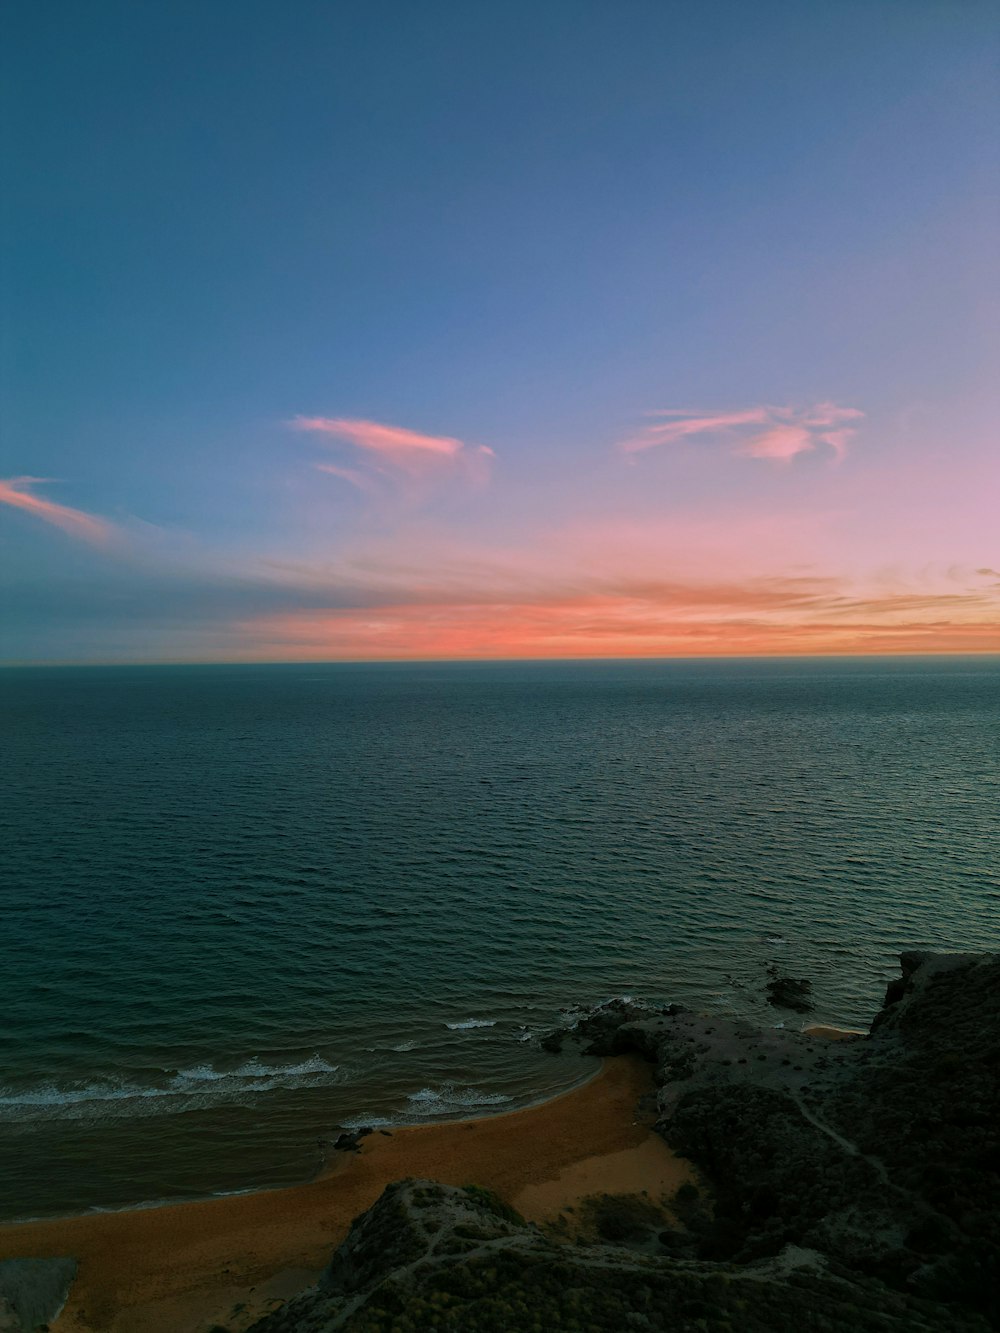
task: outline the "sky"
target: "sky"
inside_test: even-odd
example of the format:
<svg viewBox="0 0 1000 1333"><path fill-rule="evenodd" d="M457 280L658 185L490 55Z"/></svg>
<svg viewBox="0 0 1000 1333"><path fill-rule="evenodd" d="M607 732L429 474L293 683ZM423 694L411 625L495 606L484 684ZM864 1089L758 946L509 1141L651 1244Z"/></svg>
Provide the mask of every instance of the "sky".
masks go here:
<svg viewBox="0 0 1000 1333"><path fill-rule="evenodd" d="M421 0L238 0L11 0L3 12L0 393L0 661L11 663L346 660L1000 651L999 329L1000 9L979 0Z"/></svg>

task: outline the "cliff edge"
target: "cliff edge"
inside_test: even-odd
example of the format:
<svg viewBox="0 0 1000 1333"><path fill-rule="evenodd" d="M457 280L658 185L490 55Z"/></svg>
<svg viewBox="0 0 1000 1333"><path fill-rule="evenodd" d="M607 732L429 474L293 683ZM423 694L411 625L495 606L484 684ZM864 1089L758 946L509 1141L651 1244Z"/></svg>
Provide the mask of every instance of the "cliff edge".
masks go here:
<svg viewBox="0 0 1000 1333"><path fill-rule="evenodd" d="M408 1180L392 1186L355 1224L318 1285L254 1326L257 1333L401 1333L429 1329L482 1333L492 1330L721 1330L974 1330L1000 1326L1000 955L907 954L868 1035L834 1043L794 1031L702 1016L675 1006L658 1010L617 1001L593 1011L553 1038L575 1040L595 1054L640 1053L657 1067L657 1129L672 1147L693 1160L713 1189L712 1206L677 1206L685 1224L611 1242L573 1243L524 1223L500 1201L483 1191Z"/></svg>

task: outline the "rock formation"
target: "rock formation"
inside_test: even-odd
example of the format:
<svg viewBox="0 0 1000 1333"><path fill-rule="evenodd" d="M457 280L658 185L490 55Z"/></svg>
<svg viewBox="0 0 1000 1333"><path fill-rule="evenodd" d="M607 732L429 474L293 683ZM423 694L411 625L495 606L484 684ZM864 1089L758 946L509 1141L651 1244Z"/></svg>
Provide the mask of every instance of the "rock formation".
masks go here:
<svg viewBox="0 0 1000 1333"><path fill-rule="evenodd" d="M490 1330L734 1330L982 1330L1000 1323L1000 956L907 954L869 1035L836 1043L781 1029L616 1001L577 1019L560 1034L599 1055L636 1051L657 1065L657 1131L697 1164L714 1190L714 1208L682 1208L686 1227L643 1236L637 1244L569 1244L524 1223L484 1191L409 1181L393 1185L355 1225L318 1286L255 1326L259 1333L405 1333L432 1328L474 1333Z"/></svg>
<svg viewBox="0 0 1000 1333"><path fill-rule="evenodd" d="M254 1326L255 1333L420 1333L431 1328L461 1333L580 1330L736 1329L767 1333L825 1327L867 1333L922 1333L942 1329L940 1306L890 1290L881 1284L832 1268L819 1253L788 1245L775 1257L744 1265L653 1258L612 1244L575 1247L559 1244L527 1226L486 1193L420 1181L404 1181L390 1186L353 1228L318 1285ZM970 1331L984 1327L975 1317L957 1314L951 1328ZM815 1311L823 1310L825 1322L814 1321Z"/></svg>
<svg viewBox="0 0 1000 1333"><path fill-rule="evenodd" d="M67 1257L10 1259L0 1261L0 1333L33 1333L40 1328L47 1328L50 1321L55 1320L65 1303L77 1270L76 1260Z"/></svg>

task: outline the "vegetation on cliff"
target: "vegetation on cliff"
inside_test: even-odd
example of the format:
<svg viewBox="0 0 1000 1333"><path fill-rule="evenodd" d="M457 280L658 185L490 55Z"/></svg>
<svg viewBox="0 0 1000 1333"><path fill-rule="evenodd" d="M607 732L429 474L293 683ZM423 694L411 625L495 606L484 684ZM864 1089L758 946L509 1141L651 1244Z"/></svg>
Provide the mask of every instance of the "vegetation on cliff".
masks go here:
<svg viewBox="0 0 1000 1333"><path fill-rule="evenodd" d="M658 1066L658 1132L697 1164L715 1191L713 1211L692 1196L673 1201L683 1227L663 1227L663 1212L645 1201L607 1196L592 1203L594 1241L528 1225L488 1191L408 1180L394 1185L355 1224L318 1285L255 1326L258 1333L420 1333L431 1328L459 1333L550 1333L620 1333L624 1330L704 1330L708 1333L886 1330L983 1330L1000 1322L996 1293L1000 1256L1000 1104L1000 957L908 955L868 1038L828 1044L794 1032L616 1001L578 1021L559 1039L576 1038L597 1054L638 1051Z"/></svg>

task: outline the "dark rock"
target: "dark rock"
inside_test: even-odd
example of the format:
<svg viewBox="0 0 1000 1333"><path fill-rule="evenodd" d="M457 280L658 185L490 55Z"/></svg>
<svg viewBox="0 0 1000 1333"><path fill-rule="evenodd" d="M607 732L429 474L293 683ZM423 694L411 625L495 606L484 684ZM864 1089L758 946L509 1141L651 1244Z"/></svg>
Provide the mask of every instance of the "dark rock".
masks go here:
<svg viewBox="0 0 1000 1333"><path fill-rule="evenodd" d="M37 1329L54 1321L64 1306L77 1271L76 1259L71 1258L25 1258L0 1261L0 1329L5 1333L33 1333Z"/></svg>
<svg viewBox="0 0 1000 1333"><path fill-rule="evenodd" d="M573 1010L566 1013L577 1015L566 1026L554 1030L540 1040L541 1049L556 1053L561 1051L566 1040L570 1039L580 1044L584 1054L603 1056L621 1054L634 1050L647 1055L649 1048L637 1026L664 1014L681 1011L681 1006L657 1007L640 1000L625 998L616 998L582 1012Z"/></svg>
<svg viewBox="0 0 1000 1333"><path fill-rule="evenodd" d="M343 1151L360 1152L360 1140L374 1132L374 1127L361 1127L355 1130L342 1132L333 1143L334 1151Z"/></svg>
<svg viewBox="0 0 1000 1333"><path fill-rule="evenodd" d="M901 977L890 981L887 987L882 1010L873 1021L873 1028L881 1023L887 1016L888 1011L900 1001L907 992L913 976L920 966L931 955L916 951L910 951L900 954Z"/></svg>
<svg viewBox="0 0 1000 1333"><path fill-rule="evenodd" d="M262 1333L365 1333L432 1328L458 1333L587 1327L593 1330L715 1328L765 1333L817 1328L843 1333L983 1330L1000 1324L1000 1094L1000 956L905 954L899 983L891 987L870 1035L848 1042L825 1042L785 1028L760 1030L746 1022L617 1001L579 1017L566 1033L596 1053L639 1052L656 1064L658 1132L702 1171L707 1188L672 1203L685 1229L665 1230L654 1215L618 1200L607 1203L604 1233L616 1242L566 1244L523 1225L485 1192L410 1182L392 1187L355 1226L318 1287L255 1326Z"/></svg>
<svg viewBox="0 0 1000 1333"><path fill-rule="evenodd" d="M768 1003L778 1007L786 1008L799 1012L809 1012L814 1008L810 995L812 988L810 980L796 979L778 974L776 969L772 968L768 970L771 979L765 986Z"/></svg>
<svg viewBox="0 0 1000 1333"><path fill-rule="evenodd" d="M938 1300L972 1306L1000 1322L994 1275L1000 1266L1000 956L910 954L903 957L903 979L867 1038L852 1042L808 1042L798 1034L780 1034L800 1068L780 1063L721 1070L712 1055L699 1060L684 1084L662 1086L660 1130L672 1145L691 1156L716 1184L717 1216L733 1223L730 1257L743 1262L772 1252L788 1241L813 1247L850 1268Z"/></svg>

